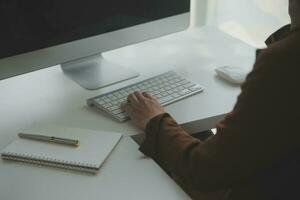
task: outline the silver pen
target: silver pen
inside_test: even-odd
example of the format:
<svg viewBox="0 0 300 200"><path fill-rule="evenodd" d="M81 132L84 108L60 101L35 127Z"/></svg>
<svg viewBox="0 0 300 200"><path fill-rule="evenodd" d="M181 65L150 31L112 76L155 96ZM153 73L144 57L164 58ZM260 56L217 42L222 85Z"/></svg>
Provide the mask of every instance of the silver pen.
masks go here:
<svg viewBox="0 0 300 200"><path fill-rule="evenodd" d="M50 136L41 135L35 134L19 133L18 135L21 139L22 138L33 140L42 141L50 143L54 143L66 145L73 146L79 146L79 140L75 140L71 139L62 138Z"/></svg>

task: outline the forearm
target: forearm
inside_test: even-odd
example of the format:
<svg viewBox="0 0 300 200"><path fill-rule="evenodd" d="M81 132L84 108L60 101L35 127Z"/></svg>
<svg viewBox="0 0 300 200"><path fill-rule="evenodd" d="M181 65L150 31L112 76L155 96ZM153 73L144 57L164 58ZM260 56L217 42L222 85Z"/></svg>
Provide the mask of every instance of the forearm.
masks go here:
<svg viewBox="0 0 300 200"><path fill-rule="evenodd" d="M187 133L176 123L174 119L167 114L157 116L157 117L151 120L146 129L146 139L141 147L141 151L145 153L146 155L151 157L161 165L164 169L193 187L202 190L207 190L209 191L221 189L226 187L224 183L220 179L220 171L218 161L224 159L219 159L213 154L214 150L210 145L206 145L202 142L194 138Z"/></svg>

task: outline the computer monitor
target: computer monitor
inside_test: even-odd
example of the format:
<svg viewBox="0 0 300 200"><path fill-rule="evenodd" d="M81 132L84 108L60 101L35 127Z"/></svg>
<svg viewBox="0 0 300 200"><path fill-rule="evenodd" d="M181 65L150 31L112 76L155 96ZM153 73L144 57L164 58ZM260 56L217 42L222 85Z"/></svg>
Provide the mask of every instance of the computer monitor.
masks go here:
<svg viewBox="0 0 300 200"><path fill-rule="evenodd" d="M138 73L117 65L110 63L103 58L100 53L183 30L189 25L189 20L190 0L116 0L112 1L106 0L78 0L74 1L64 0L11 0L9 1L0 1L0 80L25 73L60 64L64 73L85 88L90 89L95 89L138 76Z"/></svg>

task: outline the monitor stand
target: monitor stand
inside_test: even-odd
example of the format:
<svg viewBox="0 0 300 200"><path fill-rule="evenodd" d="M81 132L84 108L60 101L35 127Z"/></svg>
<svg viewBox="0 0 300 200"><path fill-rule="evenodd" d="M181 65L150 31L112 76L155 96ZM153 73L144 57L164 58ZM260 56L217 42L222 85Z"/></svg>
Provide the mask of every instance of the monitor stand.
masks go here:
<svg viewBox="0 0 300 200"><path fill-rule="evenodd" d="M92 56L81 59L76 60L62 64L61 68L66 76L67 76L84 88L89 90L93 90L97 89L117 83L123 81L139 76L139 74L134 71L115 64L108 61L103 58L102 54L98 55Z"/></svg>

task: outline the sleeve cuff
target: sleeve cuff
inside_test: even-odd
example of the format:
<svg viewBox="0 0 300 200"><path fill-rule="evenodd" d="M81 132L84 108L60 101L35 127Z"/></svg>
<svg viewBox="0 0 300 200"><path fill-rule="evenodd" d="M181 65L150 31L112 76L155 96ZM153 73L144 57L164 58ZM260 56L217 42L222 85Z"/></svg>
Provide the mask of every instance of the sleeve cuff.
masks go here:
<svg viewBox="0 0 300 200"><path fill-rule="evenodd" d="M171 117L168 113L164 113L154 117L149 121L145 129L146 137L144 141L140 147L139 150L147 156L151 157L154 159L156 159L158 153L157 150L158 135L163 119L167 117Z"/></svg>

